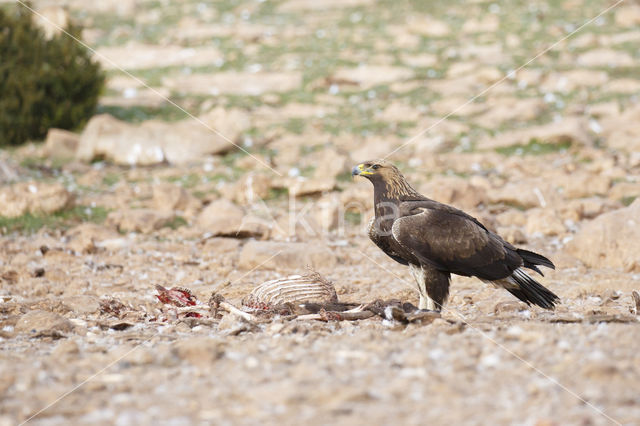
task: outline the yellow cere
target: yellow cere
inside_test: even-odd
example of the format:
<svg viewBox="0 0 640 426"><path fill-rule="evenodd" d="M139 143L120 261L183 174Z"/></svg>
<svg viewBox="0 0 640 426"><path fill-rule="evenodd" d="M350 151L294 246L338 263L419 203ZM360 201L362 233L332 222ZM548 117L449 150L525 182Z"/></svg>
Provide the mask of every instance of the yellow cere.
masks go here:
<svg viewBox="0 0 640 426"><path fill-rule="evenodd" d="M374 173L369 169L365 169L365 167L363 164L359 164L358 167L361 172L359 173L362 175L370 175Z"/></svg>

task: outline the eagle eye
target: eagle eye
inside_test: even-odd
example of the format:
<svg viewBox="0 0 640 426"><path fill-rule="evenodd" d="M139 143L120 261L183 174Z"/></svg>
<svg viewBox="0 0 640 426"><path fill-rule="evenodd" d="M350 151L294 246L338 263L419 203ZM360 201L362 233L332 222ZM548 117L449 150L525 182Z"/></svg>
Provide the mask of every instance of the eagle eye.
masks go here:
<svg viewBox="0 0 640 426"><path fill-rule="evenodd" d="M375 163L372 167L372 169L376 170L380 168L380 165L376 164Z"/></svg>

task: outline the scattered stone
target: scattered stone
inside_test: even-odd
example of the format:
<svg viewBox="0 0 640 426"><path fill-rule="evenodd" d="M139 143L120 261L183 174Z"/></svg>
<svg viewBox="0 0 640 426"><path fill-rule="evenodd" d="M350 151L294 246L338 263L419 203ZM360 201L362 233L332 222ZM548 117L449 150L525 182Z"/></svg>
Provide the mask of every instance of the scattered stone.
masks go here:
<svg viewBox="0 0 640 426"><path fill-rule="evenodd" d="M240 316L229 313L229 314L224 315L218 324L217 330L225 335L231 336L235 336L240 334L246 332L258 331L259 329L256 324L247 320Z"/></svg>
<svg viewBox="0 0 640 426"><path fill-rule="evenodd" d="M626 208L602 214L593 220L584 224L582 228L566 246L566 251L586 264L591 267L601 267L624 268L630 272L640 266L639 262L640 244L640 198Z"/></svg>
<svg viewBox="0 0 640 426"><path fill-rule="evenodd" d="M67 247L77 253L81 253L88 254L97 252L98 249L103 241L114 239L119 237L118 233L113 230L97 224L89 223L83 223L67 231L65 234L67 241Z"/></svg>
<svg viewBox="0 0 640 426"><path fill-rule="evenodd" d="M32 310L20 317L15 327L16 332L28 334L32 337L51 337L58 338L63 337L74 330L73 324L67 319L55 313L41 310Z"/></svg>
<svg viewBox="0 0 640 426"><path fill-rule="evenodd" d="M57 359L59 359L65 356L71 355L75 355L80 353L80 348L78 344L75 340L71 339L66 339L60 341L52 351L52 355Z"/></svg>
<svg viewBox="0 0 640 426"><path fill-rule="evenodd" d="M201 367L205 367L210 365L223 356L225 354L223 343L210 337L188 337L176 341L172 346L172 351L175 356L196 366Z"/></svg>
<svg viewBox="0 0 640 426"><path fill-rule="evenodd" d="M47 215L73 206L75 199L74 195L67 190L64 186L58 183L49 183L34 181L32 182L23 182L1 187L0 190L0 216L11 217L17 217L29 213L36 215Z"/></svg>
<svg viewBox="0 0 640 426"><path fill-rule="evenodd" d="M74 158L76 153L80 138L78 134L62 129L52 128L48 130L45 142L45 150L48 156L55 158Z"/></svg>
<svg viewBox="0 0 640 426"><path fill-rule="evenodd" d="M180 186L169 183L162 183L153 186L153 201L156 209L161 211L176 212L187 217L193 217L200 210L202 203L200 200L192 195Z"/></svg>
<svg viewBox="0 0 640 426"><path fill-rule="evenodd" d="M149 209L128 209L124 210L111 212L107 217L106 222L107 226L115 226L121 232L134 232L149 233L165 226L176 217L172 212L161 212Z"/></svg>
<svg viewBox="0 0 640 426"><path fill-rule="evenodd" d="M265 269L271 269L287 271L295 271L309 266L315 270L319 270L331 268L336 265L337 259L335 255L329 248L317 243L312 244L308 243L292 243L268 241L249 241L243 248L241 252L238 264L241 268L248 269L259 267Z"/></svg>
<svg viewBox="0 0 640 426"><path fill-rule="evenodd" d="M99 311L100 307L100 301L97 297L89 295L72 295L63 297L62 302L68 309L77 315L86 315L93 314Z"/></svg>

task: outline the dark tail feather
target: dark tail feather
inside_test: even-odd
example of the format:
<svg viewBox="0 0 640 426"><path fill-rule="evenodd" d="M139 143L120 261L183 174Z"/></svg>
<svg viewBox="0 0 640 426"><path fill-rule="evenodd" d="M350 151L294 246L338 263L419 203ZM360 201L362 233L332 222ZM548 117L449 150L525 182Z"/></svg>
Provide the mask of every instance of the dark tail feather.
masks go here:
<svg viewBox="0 0 640 426"><path fill-rule="evenodd" d="M508 280L516 284L519 287L505 287L509 292L522 301L530 305L532 303L543 308L552 310L555 308L555 304L559 301L559 297L536 281L520 268L515 270Z"/></svg>
<svg viewBox="0 0 640 426"><path fill-rule="evenodd" d="M555 269L555 265L547 258L543 256L533 252L527 250L521 249L517 249L518 255L522 258L524 263L524 267L534 270L542 276L545 276L536 265L540 265Z"/></svg>

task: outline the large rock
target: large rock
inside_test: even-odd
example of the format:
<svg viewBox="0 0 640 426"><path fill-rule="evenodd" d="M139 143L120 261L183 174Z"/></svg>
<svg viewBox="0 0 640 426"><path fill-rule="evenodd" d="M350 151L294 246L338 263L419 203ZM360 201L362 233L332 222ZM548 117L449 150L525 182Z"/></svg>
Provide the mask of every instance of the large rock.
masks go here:
<svg viewBox="0 0 640 426"><path fill-rule="evenodd" d="M470 209L481 204L487 204L488 200L487 193L483 188L473 185L466 180L458 177L438 177L431 180L424 185L420 186L420 192L435 200L446 204L450 204L463 209Z"/></svg>
<svg viewBox="0 0 640 426"><path fill-rule="evenodd" d="M74 195L68 191L63 185L56 183L35 182L28 182L18 183L0 188L0 216L11 217L17 217L27 213L42 215L50 214L72 206L75 199Z"/></svg>
<svg viewBox="0 0 640 426"><path fill-rule="evenodd" d="M541 234L545 236L549 236L562 235L566 230L562 221L556 214L554 210L547 208L534 208L527 211L526 234L531 235Z"/></svg>
<svg viewBox="0 0 640 426"><path fill-rule="evenodd" d="M600 215L595 219L586 223L572 241L567 244L566 251L589 266L594 267L622 267L629 271L640 271L640 199L638 199L628 207Z"/></svg>
<svg viewBox="0 0 640 426"><path fill-rule="evenodd" d="M79 135L69 131L61 129L52 128L48 130L45 142L45 150L48 156L56 158L74 158L79 142Z"/></svg>
<svg viewBox="0 0 640 426"><path fill-rule="evenodd" d="M240 238L255 237L266 237L269 233L269 226L268 222L253 215L246 215L242 209L230 201L225 199L219 199L209 204L197 217L196 223L208 233L212 236L223 236Z"/></svg>
<svg viewBox="0 0 640 426"><path fill-rule="evenodd" d="M290 179L290 183L286 185L286 186L291 194L296 197L301 197L309 195L315 195L325 193L333 190L337 184L336 179L329 176L325 177L319 177L305 178L301 177Z"/></svg>
<svg viewBox="0 0 640 426"><path fill-rule="evenodd" d="M202 161L205 156L225 153L235 148L234 143L239 140L241 131L238 126L247 122L238 115L247 118L242 113L234 112L225 113L216 110L198 121L190 118L178 122L170 123L152 120L135 125L121 121L107 114L97 115L90 120L81 136L76 156L79 160L88 161L101 157L120 165L151 165L166 162L177 164Z"/></svg>
<svg viewBox="0 0 640 426"><path fill-rule="evenodd" d="M607 194L611 186L611 178L601 173L592 173L581 171L576 171L569 173L562 173L556 174L553 178L553 182L557 188L561 188L562 193L565 198L574 199L588 197L595 195L603 195Z"/></svg>
<svg viewBox="0 0 640 426"><path fill-rule="evenodd" d="M32 310L21 317L17 322L15 326L16 332L27 333L35 337L44 336L60 336L72 332L74 328L73 324L67 319L53 312L38 310Z"/></svg>
<svg viewBox="0 0 640 426"><path fill-rule="evenodd" d="M134 232L149 233L165 226L175 218L173 212L159 212L155 210L147 209L131 209L131 210L112 211L107 217L106 224L111 226L115 226L120 232Z"/></svg>
<svg viewBox="0 0 640 426"><path fill-rule="evenodd" d="M551 188L550 183L540 179L528 179L515 182L507 182L503 187L490 190L487 194L490 204L503 204L519 208L528 209L534 207L540 206L544 207L549 201L554 199L554 192Z"/></svg>
<svg viewBox="0 0 640 426"><path fill-rule="evenodd" d="M269 196L272 185L272 181L270 176L264 173L259 173L251 172L246 174L237 182L229 188L229 198L233 198L237 203L244 205L248 205L265 199Z"/></svg>
<svg viewBox="0 0 640 426"><path fill-rule="evenodd" d="M297 243L265 241L249 241L243 248L240 254L239 263L239 267L246 269L250 269L259 267L263 269L272 269L290 271L302 271L308 266L315 269L324 270L332 268L336 265L337 261L335 254L328 248L319 244Z"/></svg>

